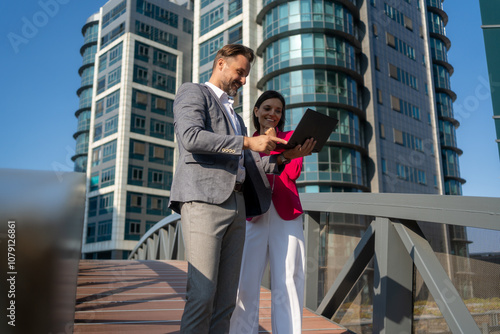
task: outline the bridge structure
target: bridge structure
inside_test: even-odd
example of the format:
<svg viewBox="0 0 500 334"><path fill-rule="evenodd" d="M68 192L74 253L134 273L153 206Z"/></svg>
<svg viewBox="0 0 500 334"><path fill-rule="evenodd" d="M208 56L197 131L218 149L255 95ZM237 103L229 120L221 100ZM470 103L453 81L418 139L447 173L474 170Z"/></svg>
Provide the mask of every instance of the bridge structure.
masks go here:
<svg viewBox="0 0 500 334"><path fill-rule="evenodd" d="M433 223L494 230L500 230L500 198L408 194L329 193L300 194L304 211L304 229L306 240L306 260L314 265L307 266L305 300L306 306L317 314L332 319L339 314L350 293L359 288L360 277L368 270L372 271L372 284L361 289L371 288L370 315L364 321L373 333L414 333L416 319L414 302L418 272L436 305L445 323L441 333L487 333L498 328L499 305L483 313L488 316L478 317L465 302L453 282L453 271L438 258L421 228L422 223ZM371 222L360 238L358 243L323 296L318 295L318 283L321 279L322 268L318 265L323 240L321 236L322 216L336 213L365 216ZM184 259L184 248L179 214L173 214L160 221L144 235L130 255L129 259L144 260ZM498 288L494 297L500 297ZM476 276L482 273L471 273Z"/></svg>

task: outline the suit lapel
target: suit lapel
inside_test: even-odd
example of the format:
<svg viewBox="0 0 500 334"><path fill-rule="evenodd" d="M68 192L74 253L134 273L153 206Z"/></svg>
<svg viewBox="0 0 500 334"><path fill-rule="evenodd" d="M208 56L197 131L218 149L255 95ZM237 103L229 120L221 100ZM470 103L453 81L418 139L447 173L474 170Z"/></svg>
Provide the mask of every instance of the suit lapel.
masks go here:
<svg viewBox="0 0 500 334"><path fill-rule="evenodd" d="M231 120L230 119L225 108L220 100L210 87L204 84L199 84L202 86L206 89L214 100L215 100L226 120L226 124L229 129L230 133L230 134L235 135Z"/></svg>

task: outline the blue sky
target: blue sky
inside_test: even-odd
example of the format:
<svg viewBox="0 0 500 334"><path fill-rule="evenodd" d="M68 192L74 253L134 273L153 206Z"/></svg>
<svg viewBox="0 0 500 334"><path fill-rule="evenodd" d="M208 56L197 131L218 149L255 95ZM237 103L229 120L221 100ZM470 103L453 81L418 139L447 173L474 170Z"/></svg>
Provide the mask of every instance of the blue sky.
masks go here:
<svg viewBox="0 0 500 334"><path fill-rule="evenodd" d="M83 42L81 29L87 18L106 2L105 0L27 0L21 5L13 1L3 1L0 5L2 16L0 27L0 83L2 88L0 134L0 168L70 171L74 168L70 158L74 154L75 142L73 138L77 123L74 113L78 108L78 98L75 91L80 87L80 78L77 71L83 61L79 52ZM449 60L456 70L451 78L451 84L458 97L454 105L455 114L461 125L457 131L458 146L465 152L460 158L461 174L468 182L463 186L464 196L500 197L500 162L495 140L496 136L494 127L490 91L478 1L462 0L446 0L443 5L449 17L446 33L453 44L449 52ZM474 242L470 249L474 252L500 248L500 233L481 233L469 229L469 236Z"/></svg>

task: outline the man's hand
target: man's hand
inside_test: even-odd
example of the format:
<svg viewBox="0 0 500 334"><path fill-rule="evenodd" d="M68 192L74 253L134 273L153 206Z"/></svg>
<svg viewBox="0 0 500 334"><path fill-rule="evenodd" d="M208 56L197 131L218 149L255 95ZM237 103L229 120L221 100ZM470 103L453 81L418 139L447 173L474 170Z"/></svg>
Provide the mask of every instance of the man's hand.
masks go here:
<svg viewBox="0 0 500 334"><path fill-rule="evenodd" d="M268 154L276 148L277 143L287 144L286 140L279 138L275 136L263 135L253 137L244 137L243 149L249 149L253 151Z"/></svg>
<svg viewBox="0 0 500 334"><path fill-rule="evenodd" d="M265 135L277 137L277 134L275 128L271 128L273 127L269 128L265 131Z"/></svg>
<svg viewBox="0 0 500 334"><path fill-rule="evenodd" d="M302 157L309 155L311 155L314 148L316 144L316 140L313 139L315 138L310 138L305 141L304 144L295 146L293 149L290 149L283 152L283 156L287 159L292 159Z"/></svg>

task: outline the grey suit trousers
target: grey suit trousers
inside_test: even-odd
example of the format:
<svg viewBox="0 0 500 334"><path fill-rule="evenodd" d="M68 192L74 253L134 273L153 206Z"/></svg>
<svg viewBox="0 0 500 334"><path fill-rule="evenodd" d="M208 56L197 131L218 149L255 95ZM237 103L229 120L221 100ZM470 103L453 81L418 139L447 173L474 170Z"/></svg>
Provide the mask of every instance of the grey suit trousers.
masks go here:
<svg viewBox="0 0 500 334"><path fill-rule="evenodd" d="M187 259L189 263L186 299L186 304L181 322L181 334L202 334L206 333L219 334L229 333L230 318L235 306L242 254L245 236L245 206L243 194L234 191L225 202L219 205L197 202L186 202L181 205L181 221Z"/></svg>

